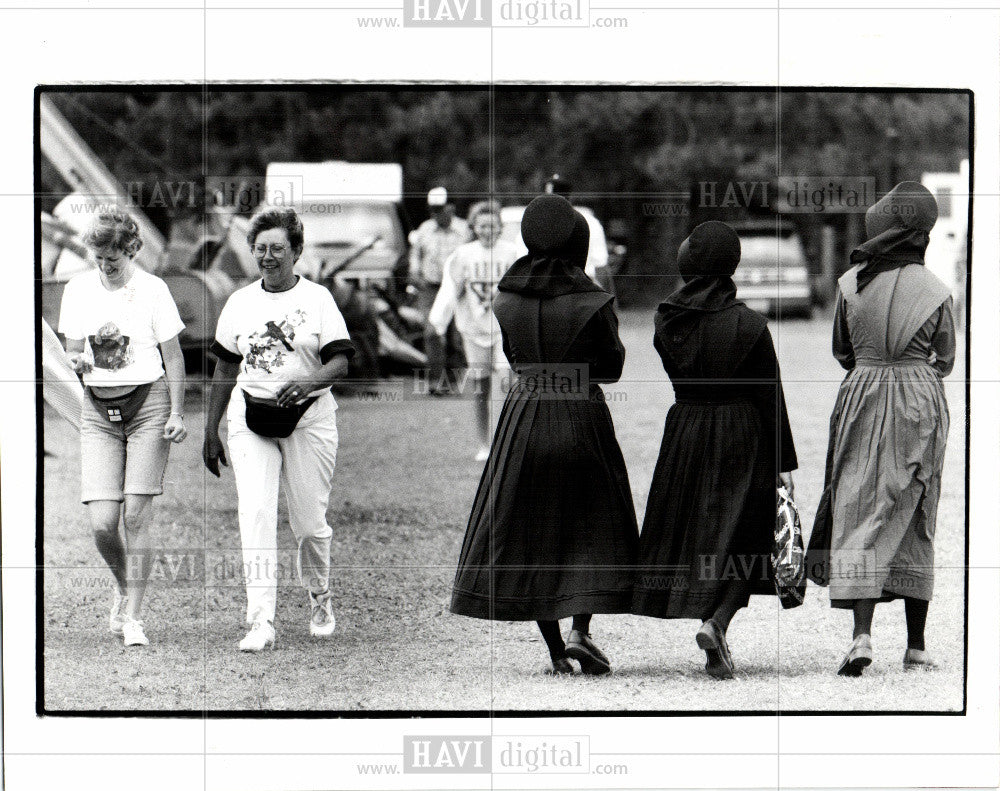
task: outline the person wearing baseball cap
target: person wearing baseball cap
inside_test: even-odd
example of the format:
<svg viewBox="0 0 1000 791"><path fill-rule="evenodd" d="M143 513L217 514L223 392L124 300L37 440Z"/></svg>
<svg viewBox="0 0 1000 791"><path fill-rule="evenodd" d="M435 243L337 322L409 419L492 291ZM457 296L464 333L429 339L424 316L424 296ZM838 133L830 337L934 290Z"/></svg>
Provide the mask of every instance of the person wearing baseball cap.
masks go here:
<svg viewBox="0 0 1000 791"><path fill-rule="evenodd" d="M417 291L416 307L426 318L441 287L446 262L458 247L471 240L467 222L455 216L455 207L449 202L447 190L439 185L428 192L427 203L430 218L424 221L412 235L410 253L410 278ZM434 395L444 394L448 391L445 367L447 360L457 364L464 361L458 330L452 320L443 339L428 322L425 332L425 347L428 358L429 392Z"/></svg>

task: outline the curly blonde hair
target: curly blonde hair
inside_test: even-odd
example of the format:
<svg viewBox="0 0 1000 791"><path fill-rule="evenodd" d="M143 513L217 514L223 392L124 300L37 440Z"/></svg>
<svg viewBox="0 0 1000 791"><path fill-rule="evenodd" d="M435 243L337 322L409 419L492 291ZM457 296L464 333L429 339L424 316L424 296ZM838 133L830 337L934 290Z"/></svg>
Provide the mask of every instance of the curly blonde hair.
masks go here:
<svg viewBox="0 0 1000 791"><path fill-rule="evenodd" d="M467 223L471 229L480 215L487 214L492 215L502 222L501 215L501 204L495 200L485 200L473 204L470 208L467 217Z"/></svg>
<svg viewBox="0 0 1000 791"><path fill-rule="evenodd" d="M131 258L137 254L143 245L138 224L134 218L126 211L117 208L101 209L81 241L89 247L96 250L110 248L120 251Z"/></svg>

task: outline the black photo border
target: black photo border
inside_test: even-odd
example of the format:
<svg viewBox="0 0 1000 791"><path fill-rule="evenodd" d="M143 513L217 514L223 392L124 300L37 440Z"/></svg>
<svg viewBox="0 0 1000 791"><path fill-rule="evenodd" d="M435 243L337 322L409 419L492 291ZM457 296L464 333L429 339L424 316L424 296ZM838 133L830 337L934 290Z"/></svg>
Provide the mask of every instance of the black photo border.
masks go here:
<svg viewBox="0 0 1000 791"><path fill-rule="evenodd" d="M36 451L35 613L36 629L35 666L35 716L42 718L152 718L217 720L234 719L280 720L293 719L324 719L505 718L514 719L572 717L732 717L923 716L942 717L965 716L968 712L968 666L971 396L971 323L975 162L975 96L971 89L899 87L817 86L744 86L733 84L706 85L550 83L364 82L303 81L274 83L232 82L48 84L36 85L33 98L34 248ZM95 92L119 93L144 92L265 92L308 91L312 89L355 91L404 90L482 90L497 92L536 90L704 92L797 94L804 93L929 94L965 95L968 100L969 123L968 136L969 175L968 228L966 245L965 354L965 528L962 709L955 711L893 710L793 710L771 709L747 710L456 710L220 710L202 709L180 710L75 710L47 709L44 703L44 512L43 508L44 440L44 415L42 385L42 355L41 188L40 101L41 94ZM4 647L0 633L0 656ZM0 689L0 711L4 699Z"/></svg>

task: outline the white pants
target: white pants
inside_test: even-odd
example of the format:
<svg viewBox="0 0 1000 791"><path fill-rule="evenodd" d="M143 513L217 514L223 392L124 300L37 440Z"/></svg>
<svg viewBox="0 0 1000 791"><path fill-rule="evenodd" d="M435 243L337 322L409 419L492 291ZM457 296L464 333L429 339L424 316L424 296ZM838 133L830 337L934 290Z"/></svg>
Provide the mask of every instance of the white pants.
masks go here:
<svg viewBox="0 0 1000 791"><path fill-rule="evenodd" d="M228 408L228 446L238 494L238 512L247 600L247 624L259 618L274 621L278 581L285 578L285 568L278 564L277 539L277 515L279 484L284 489L291 528L298 543L296 571L300 585L315 593L326 590L329 575L332 529L325 519L335 466L338 443L335 400L327 391L305 413L288 438L263 438L246 427L245 404L241 389L236 387Z"/></svg>

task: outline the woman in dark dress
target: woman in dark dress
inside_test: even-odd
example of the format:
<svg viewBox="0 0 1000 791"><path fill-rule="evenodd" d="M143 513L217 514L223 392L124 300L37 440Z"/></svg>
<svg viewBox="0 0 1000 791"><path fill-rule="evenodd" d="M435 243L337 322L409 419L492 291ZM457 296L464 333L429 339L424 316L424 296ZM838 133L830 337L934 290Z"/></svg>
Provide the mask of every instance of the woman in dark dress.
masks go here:
<svg viewBox="0 0 1000 791"><path fill-rule="evenodd" d="M584 674L608 673L611 663L589 638L590 614L628 612L638 543L637 527L625 465L599 383L618 381L625 357L610 296L584 274L590 236L586 220L558 195L535 198L524 212L521 232L529 254L515 262L499 284L493 307L501 329L504 352L517 376L506 399L469 520L456 575L451 610L457 614L493 620L537 621L550 653L553 673L574 673L569 657L578 660ZM563 642L558 619L574 616L568 643Z"/></svg>
<svg viewBox="0 0 1000 791"><path fill-rule="evenodd" d="M738 301L732 277L741 256L738 236L727 224L714 221L698 225L679 250L678 267L684 283L657 309L654 342L677 397L667 415L661 447L650 490L640 542L640 557L632 613L661 618L690 618L704 621L695 638L707 656L706 671L715 678L733 678L733 666L726 639L727 628L736 611L748 604L750 594L775 594L768 558L773 544L777 482L792 491L791 472L797 464L773 343L764 318Z"/></svg>

